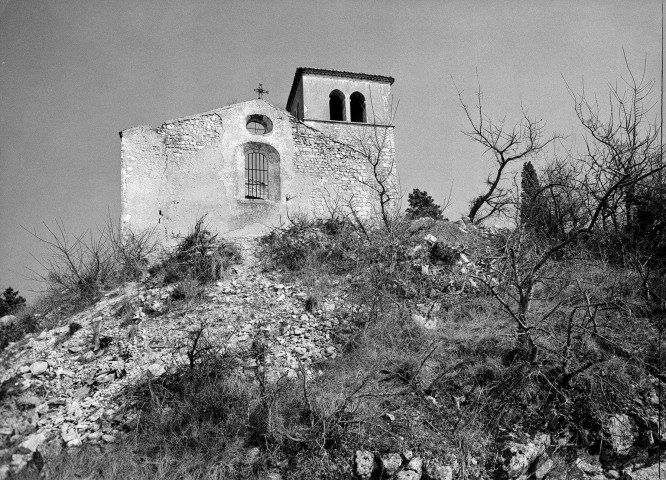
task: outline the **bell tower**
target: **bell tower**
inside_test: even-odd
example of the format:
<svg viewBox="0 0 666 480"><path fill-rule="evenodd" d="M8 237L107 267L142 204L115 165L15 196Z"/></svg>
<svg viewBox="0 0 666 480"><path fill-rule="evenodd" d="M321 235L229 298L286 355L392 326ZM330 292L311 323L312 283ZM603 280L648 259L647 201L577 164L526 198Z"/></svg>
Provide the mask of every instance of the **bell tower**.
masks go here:
<svg viewBox="0 0 666 480"><path fill-rule="evenodd" d="M343 124L382 126L389 126L391 113L390 96L390 88L394 81L393 77L341 71L299 67L296 71L286 107L287 111L305 123L320 130L329 130L336 124L338 129Z"/></svg>

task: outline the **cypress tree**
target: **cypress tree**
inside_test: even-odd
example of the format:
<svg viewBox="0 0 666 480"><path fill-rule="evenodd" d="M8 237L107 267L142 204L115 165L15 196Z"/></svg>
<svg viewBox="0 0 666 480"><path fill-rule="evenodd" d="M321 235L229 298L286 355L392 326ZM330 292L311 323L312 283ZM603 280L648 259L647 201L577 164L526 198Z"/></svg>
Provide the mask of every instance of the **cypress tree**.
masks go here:
<svg viewBox="0 0 666 480"><path fill-rule="evenodd" d="M438 220L443 218L441 207L435 203L433 199L426 191L422 191L418 189L414 189L413 192L408 195L408 200L409 206L406 210L406 215L413 219L425 217L430 217Z"/></svg>
<svg viewBox="0 0 666 480"><path fill-rule="evenodd" d="M543 222L544 207L540 190L540 184L537 173L530 161L523 163L523 168L521 174L521 191L520 218L521 223L526 227L532 229L538 228Z"/></svg>

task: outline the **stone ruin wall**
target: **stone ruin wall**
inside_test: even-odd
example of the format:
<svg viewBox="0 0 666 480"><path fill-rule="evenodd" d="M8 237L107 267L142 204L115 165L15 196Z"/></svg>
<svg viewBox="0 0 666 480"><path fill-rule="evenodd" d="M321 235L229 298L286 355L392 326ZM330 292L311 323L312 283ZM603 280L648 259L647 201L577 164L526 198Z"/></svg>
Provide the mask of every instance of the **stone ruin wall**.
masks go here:
<svg viewBox="0 0 666 480"><path fill-rule="evenodd" d="M267 104L249 103L164 123L161 127L136 127L123 132L121 145L122 155L122 213L125 226L144 228L157 227L167 238L186 231L202 213L207 213L209 223L223 234L242 229L249 225L276 225L286 220L288 214L300 211L326 217L335 204L347 204L351 198L358 213L367 217L377 211L376 195L359 179L372 180L372 171L367 161L358 151L334 138L349 131L350 124L336 125L324 133ZM281 197L279 201L253 201L238 198L239 183L244 181L238 170L237 147L249 142L265 143L274 147L280 154ZM245 114L261 109L272 118L275 129L273 136L249 136L245 128ZM393 160L393 137L390 131L391 146L385 158Z"/></svg>
<svg viewBox="0 0 666 480"><path fill-rule="evenodd" d="M202 114L194 118L186 118L163 124L155 130L164 137L164 146L175 156L182 155L182 152L201 150L205 147L214 144L224 131L222 117L218 113Z"/></svg>

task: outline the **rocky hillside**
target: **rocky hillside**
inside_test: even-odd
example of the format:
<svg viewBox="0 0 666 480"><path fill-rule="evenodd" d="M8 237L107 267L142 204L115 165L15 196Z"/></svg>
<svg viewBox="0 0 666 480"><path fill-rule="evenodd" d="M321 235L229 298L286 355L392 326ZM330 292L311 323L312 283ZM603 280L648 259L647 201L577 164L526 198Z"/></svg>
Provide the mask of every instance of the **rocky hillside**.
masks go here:
<svg viewBox="0 0 666 480"><path fill-rule="evenodd" d="M399 233L362 232L341 224L306 222L242 244L242 261L204 286L193 281L167 282L164 274L150 274L112 290L78 313L60 320L60 326L27 335L1 352L0 425L0 478L266 478L335 478L437 480L483 478L526 479L659 479L658 448L666 442L666 422L659 423L660 381L655 368L624 355L643 355L642 338L651 329L650 312L631 295L631 274L621 281L592 262L585 272L562 261L555 271L563 288L538 290L536 309L556 323L550 328L544 319L534 340L540 354L527 359L517 347L514 322L491 293L502 286L496 246L505 233L462 222L409 222ZM567 306L578 312L581 298L601 312L593 317L603 341L569 332L570 370L561 370L561 345L567 346ZM601 290L623 286L630 309L612 308L601 301ZM617 325L631 320L635 332L618 332ZM582 283L595 286L582 292L572 290Z"/></svg>
<svg viewBox="0 0 666 480"><path fill-rule="evenodd" d="M113 443L133 422L132 406L122 394L125 388L147 378L157 378L174 366L187 362L194 336L200 335L199 344L213 344L241 360L238 374L251 377L258 365L248 352L257 338L271 338L266 344L265 363L270 377L296 377L301 371L313 376L311 364L335 357L339 354L334 336L350 332L349 323L343 313L347 307L344 292L327 298L315 310L304 308L308 295L302 285L280 283L275 274L263 273L251 251L257 247L250 241L246 245L244 263L233 269L228 278L206 288L204 301L194 304L177 302L178 294L174 286L154 286L150 281L128 284L108 293L97 303L68 319L64 326L32 335L10 345L2 354L2 403L0 407L1 434L6 447L2 455L11 462L3 466L3 475L21 470L32 461L33 452L78 447L85 443L100 445Z"/></svg>

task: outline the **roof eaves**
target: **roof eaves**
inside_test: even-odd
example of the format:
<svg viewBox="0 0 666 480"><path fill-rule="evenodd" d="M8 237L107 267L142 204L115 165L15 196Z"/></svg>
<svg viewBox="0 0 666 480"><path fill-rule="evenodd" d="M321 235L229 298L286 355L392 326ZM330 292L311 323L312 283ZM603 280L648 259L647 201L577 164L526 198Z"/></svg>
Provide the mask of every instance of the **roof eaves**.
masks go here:
<svg viewBox="0 0 666 480"><path fill-rule="evenodd" d="M296 71L288 99L286 109L290 110L294 99L299 82L303 74L308 74L326 76L343 77L374 81L393 84L395 80L394 77L352 72L306 67L298 67Z"/></svg>

